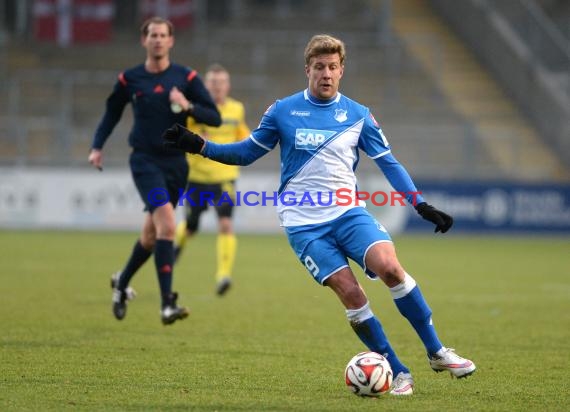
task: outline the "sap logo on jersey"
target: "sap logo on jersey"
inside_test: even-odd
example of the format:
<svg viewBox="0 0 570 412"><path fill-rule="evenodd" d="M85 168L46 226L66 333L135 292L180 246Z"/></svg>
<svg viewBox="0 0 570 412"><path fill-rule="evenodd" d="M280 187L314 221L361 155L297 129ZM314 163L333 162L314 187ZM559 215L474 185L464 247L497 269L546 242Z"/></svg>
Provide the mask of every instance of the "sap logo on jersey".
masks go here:
<svg viewBox="0 0 570 412"><path fill-rule="evenodd" d="M295 148L298 149L309 150L313 150L317 148L324 142L336 133L333 131L320 130L310 129L296 129L295 140Z"/></svg>

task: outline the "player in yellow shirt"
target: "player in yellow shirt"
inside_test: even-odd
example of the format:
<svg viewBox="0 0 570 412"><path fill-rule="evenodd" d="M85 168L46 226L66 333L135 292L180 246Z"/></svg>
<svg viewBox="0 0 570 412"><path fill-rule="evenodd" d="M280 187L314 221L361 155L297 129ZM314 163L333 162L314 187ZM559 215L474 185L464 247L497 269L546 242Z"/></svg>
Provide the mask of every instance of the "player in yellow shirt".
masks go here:
<svg viewBox="0 0 570 412"><path fill-rule="evenodd" d="M231 279L237 246L237 240L234 233L232 219L233 205L227 200L229 195L231 199L235 199L235 182L239 174L238 166L227 165L213 161L202 156L188 154L188 160L190 167L187 190L188 196L192 201L186 203L187 216L185 221L179 223L176 233L175 246L175 255L177 259L187 239L197 233L201 214L209 208L208 198L215 209L218 216L216 291L218 295L223 295L231 285ZM243 104L229 96L231 84L229 72L222 66L218 64L214 64L206 70L204 77L204 84L209 91L221 114L223 124L219 127L213 127L200 123L196 123L193 117L188 117L187 128L217 143L231 143L246 139L250 134L250 130L245 121L245 110Z"/></svg>

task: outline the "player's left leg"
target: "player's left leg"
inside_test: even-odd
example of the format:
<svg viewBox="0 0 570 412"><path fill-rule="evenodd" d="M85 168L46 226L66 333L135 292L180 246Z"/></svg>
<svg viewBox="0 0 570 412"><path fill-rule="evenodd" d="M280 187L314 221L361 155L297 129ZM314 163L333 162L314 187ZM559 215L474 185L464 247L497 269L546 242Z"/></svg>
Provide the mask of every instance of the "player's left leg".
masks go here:
<svg viewBox="0 0 570 412"><path fill-rule="evenodd" d="M217 238L217 268L215 276L217 285L216 288L216 293L221 296L227 292L230 288L237 247L237 239L233 231L233 226L231 218L223 216L219 218L219 232Z"/></svg>
<svg viewBox="0 0 570 412"><path fill-rule="evenodd" d="M352 329L369 350L382 354L388 359L394 374L407 377L405 381L398 380L399 385L393 387L391 393L395 395L411 395L413 391L413 380L408 368L400 361L388 340L380 322L371 309L367 297L352 273L346 257L343 252L339 250L334 234L334 221L323 224L301 226L286 228L289 242L301 262L317 282L331 288L345 307L347 317Z"/></svg>
<svg viewBox="0 0 570 412"><path fill-rule="evenodd" d="M389 288L395 303L400 312L410 323L416 331L426 348L432 369L437 371L448 370L454 376L459 378L467 376L474 372L475 366L473 362L457 355L450 349L444 347L438 336L432 320L432 312L425 299L419 287L413 277L404 271L397 258L393 243L376 243L370 247L365 257L365 263L367 270L377 274Z"/></svg>
<svg viewBox="0 0 570 412"><path fill-rule="evenodd" d="M427 350L429 354L435 353L443 347L436 333L431 317L432 313L414 279L408 274L403 269L398 261L393 243L384 243L373 244L369 249L365 257L365 264L367 270L378 275L389 288L395 303L402 315L407 318L418 334Z"/></svg>
<svg viewBox="0 0 570 412"><path fill-rule="evenodd" d="M220 296L224 295L229 289L232 283L231 279L233 271L237 247L237 238L234 233L232 220L234 195L233 182L227 182L220 185L220 193L216 194L216 200L215 209L218 216L217 258L216 283L216 293ZM229 196L222 197L223 193Z"/></svg>
<svg viewBox="0 0 570 412"><path fill-rule="evenodd" d="M395 303L401 314L410 322L426 348L432 369L437 370L449 370L455 377L462 377L471 374L475 369L475 365L470 361L460 357L444 347L438 336L431 317L432 312L415 281L402 267L397 258L395 248L384 227L362 208L355 208L351 213L346 213L347 222L341 222L343 230L338 232L342 234L339 241L347 251L348 256L360 264L370 278L377 276L389 287Z"/></svg>
<svg viewBox="0 0 570 412"><path fill-rule="evenodd" d="M166 204L158 207L152 212L152 220L154 224L156 232L155 253L155 263L161 292L162 306L161 315L163 324L170 324L179 319L183 319L188 316L189 312L187 308L177 306L176 302L178 295L172 291L172 283L174 259L174 253L173 242L176 226L174 209L171 203Z"/></svg>

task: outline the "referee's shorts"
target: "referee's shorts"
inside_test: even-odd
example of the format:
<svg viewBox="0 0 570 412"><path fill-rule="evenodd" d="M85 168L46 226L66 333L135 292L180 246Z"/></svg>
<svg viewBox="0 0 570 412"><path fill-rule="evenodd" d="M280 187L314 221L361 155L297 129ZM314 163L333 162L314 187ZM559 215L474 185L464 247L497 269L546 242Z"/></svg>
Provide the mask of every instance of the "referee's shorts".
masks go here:
<svg viewBox="0 0 570 412"><path fill-rule="evenodd" d="M184 154L167 156L158 156L150 154L146 152L134 151L130 154L129 162L132 176L136 187L145 205L145 210L152 213L156 208L170 202L175 207L177 206L180 194L184 192L189 169L188 163Z"/></svg>

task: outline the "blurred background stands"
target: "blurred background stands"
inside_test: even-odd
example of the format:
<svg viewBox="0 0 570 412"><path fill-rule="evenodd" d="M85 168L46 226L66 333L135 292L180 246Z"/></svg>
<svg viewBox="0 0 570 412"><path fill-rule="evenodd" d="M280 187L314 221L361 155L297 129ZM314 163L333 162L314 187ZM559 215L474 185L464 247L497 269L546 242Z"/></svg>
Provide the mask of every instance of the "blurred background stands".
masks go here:
<svg viewBox="0 0 570 412"><path fill-rule="evenodd" d="M119 0L34 0L16 1L0 0L0 87L0 165L28 167L38 166L87 167L86 157L94 130L104 110L104 103L119 72L143 61L145 52L139 45L138 27L148 13L172 17L177 27L173 59L203 72L211 62L220 62L232 72L233 96L245 102L249 125L256 126L263 112L274 100L306 87L303 57L304 45L313 34L326 31L343 39L348 47L346 74L340 91L369 106L381 124L397 155L415 177L448 180L477 180L570 181L570 151L563 141L568 141L567 97L570 72L567 55L569 16L565 2L540 0L505 2L472 1L372 0L339 1L257 0ZM72 18L80 19L79 6L89 4L105 21L95 30L103 39L81 38L79 32L51 33L52 39L40 38L38 6L62 3L71 4ZM495 59L499 65L504 63L495 46L503 35L516 44L522 43L529 58L509 67L510 77L533 83L533 94L540 87L544 95L541 104L555 98L561 108L524 106L525 96L513 93L507 81L489 61ZM105 148L108 167L125 167L129 150L127 142L131 114L128 108ZM448 16L476 11L483 21L500 21L499 30L479 34L478 42L485 50L479 50ZM249 169L278 171L278 153L271 153ZM363 159L360 167L363 173L376 169L373 163ZM50 7L55 21L65 10ZM535 73L540 73L545 82L537 80Z"/></svg>

